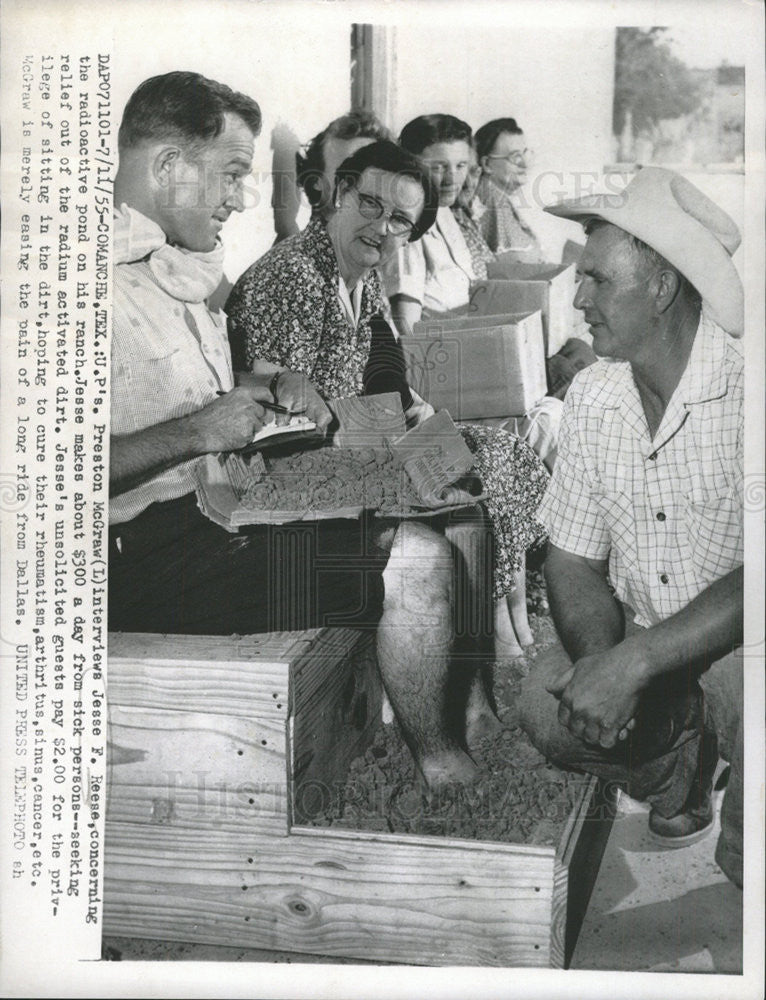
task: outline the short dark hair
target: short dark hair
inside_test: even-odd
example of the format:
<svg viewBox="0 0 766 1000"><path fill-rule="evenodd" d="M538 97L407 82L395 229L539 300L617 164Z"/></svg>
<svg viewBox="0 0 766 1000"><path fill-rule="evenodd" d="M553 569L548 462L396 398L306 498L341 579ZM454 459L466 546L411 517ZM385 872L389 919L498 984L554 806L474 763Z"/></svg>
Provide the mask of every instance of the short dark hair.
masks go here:
<svg viewBox="0 0 766 1000"><path fill-rule="evenodd" d="M445 114L432 114L417 117L405 125L400 134L399 142L406 150L418 156L430 145L441 142L465 141L470 147L472 143L472 131L470 126L465 122L451 115Z"/></svg>
<svg viewBox="0 0 766 1000"><path fill-rule="evenodd" d="M366 168L374 168L411 178L420 184L424 195L424 206L409 239L409 243L418 240L434 223L438 207L438 192L430 178L430 174L419 159L395 143L389 140L380 140L357 150L338 167L335 178L335 192L343 181L355 186Z"/></svg>
<svg viewBox="0 0 766 1000"><path fill-rule="evenodd" d="M480 127L475 134L475 142L477 154L480 160L491 153L500 135L506 133L514 135L520 135L524 132L518 125L515 119L511 117L493 119Z"/></svg>
<svg viewBox="0 0 766 1000"><path fill-rule="evenodd" d="M262 121L261 112L257 102L225 85L194 72L176 71L146 79L132 94L124 110L118 136L119 150L134 147L143 141L173 138L189 145L205 143L219 136L224 130L226 112L240 116L255 137L260 133Z"/></svg>
<svg viewBox="0 0 766 1000"><path fill-rule="evenodd" d="M306 194L310 204L315 207L319 205L321 200L321 192L317 190L313 182L322 176L325 168L323 145L326 139L331 138L346 140L361 138L369 138L373 140L393 139L390 132L373 112L361 109L353 109L347 113L333 120L323 130L313 137L305 148L305 154L297 152L295 156L296 168L296 181Z"/></svg>
<svg viewBox="0 0 766 1000"><path fill-rule="evenodd" d="M679 280L682 292L692 307L701 308L701 295L693 285L680 270L655 249L637 237L618 226L598 216L594 216L586 220L584 227L586 236L607 225L611 225L620 230L627 242L647 267L664 270L670 270L676 274Z"/></svg>

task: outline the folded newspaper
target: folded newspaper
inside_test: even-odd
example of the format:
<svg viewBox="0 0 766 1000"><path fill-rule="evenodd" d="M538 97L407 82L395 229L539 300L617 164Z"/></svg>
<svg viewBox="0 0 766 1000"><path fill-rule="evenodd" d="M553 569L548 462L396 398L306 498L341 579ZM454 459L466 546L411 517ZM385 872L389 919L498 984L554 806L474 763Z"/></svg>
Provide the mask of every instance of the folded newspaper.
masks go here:
<svg viewBox="0 0 766 1000"><path fill-rule="evenodd" d="M332 441L315 448L306 442L294 442L290 451L206 455L198 464L198 504L207 517L231 532L250 524L359 517L364 509L385 517L424 517L474 504L483 498L477 491L478 481L471 477L473 457L447 412L442 411L404 434L404 418L397 393L335 400L328 404L338 420Z"/></svg>

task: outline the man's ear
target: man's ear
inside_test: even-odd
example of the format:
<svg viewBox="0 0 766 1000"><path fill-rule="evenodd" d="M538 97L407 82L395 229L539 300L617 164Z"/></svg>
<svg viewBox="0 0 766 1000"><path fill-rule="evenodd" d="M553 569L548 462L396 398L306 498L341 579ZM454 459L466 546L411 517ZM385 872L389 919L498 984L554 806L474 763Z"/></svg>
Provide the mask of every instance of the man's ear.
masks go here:
<svg viewBox="0 0 766 1000"><path fill-rule="evenodd" d="M657 307L659 313L663 313L672 305L679 293L681 286L680 278L676 272L667 268L660 269L655 277L657 290L655 294L655 299Z"/></svg>
<svg viewBox="0 0 766 1000"><path fill-rule="evenodd" d="M169 186L174 171L181 156L181 152L179 148L174 146L162 147L156 154L152 164L152 173L155 180L160 186L165 187Z"/></svg>

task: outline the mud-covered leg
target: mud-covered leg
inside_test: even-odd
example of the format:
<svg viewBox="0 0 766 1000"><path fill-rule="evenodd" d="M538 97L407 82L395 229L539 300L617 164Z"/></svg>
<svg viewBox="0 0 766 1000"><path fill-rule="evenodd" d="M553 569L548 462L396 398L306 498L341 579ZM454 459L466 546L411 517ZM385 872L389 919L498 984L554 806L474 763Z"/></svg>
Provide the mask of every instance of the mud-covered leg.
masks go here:
<svg viewBox="0 0 766 1000"><path fill-rule="evenodd" d="M445 538L428 526L414 522L404 522L397 529L387 567L383 574L385 588L384 611L378 629L377 645L379 666L383 683L407 743L427 785L436 788L449 783L470 781L475 777L476 766L461 744L450 719L449 697L454 605L453 552Z"/></svg>
<svg viewBox="0 0 766 1000"><path fill-rule="evenodd" d="M495 656L495 603L493 597L494 544L489 521L480 507L452 514L445 528L445 535L454 549L456 602L455 631L456 635L453 661L455 726L464 733L469 748L502 728L494 708L491 667Z"/></svg>

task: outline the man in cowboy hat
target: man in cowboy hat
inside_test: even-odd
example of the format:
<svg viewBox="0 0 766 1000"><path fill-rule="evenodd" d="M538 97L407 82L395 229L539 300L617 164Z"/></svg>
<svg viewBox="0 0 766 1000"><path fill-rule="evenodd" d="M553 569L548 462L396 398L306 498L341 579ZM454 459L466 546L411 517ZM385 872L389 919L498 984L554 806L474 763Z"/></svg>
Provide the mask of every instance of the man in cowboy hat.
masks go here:
<svg viewBox="0 0 766 1000"><path fill-rule="evenodd" d="M665 846L682 846L700 838L713 827L712 784L719 753L732 763L715 859L734 883L742 885L742 662L734 650L742 641L743 599L742 434L743 412L743 357L738 339L743 333L743 289L731 258L740 236L732 220L686 179L667 169L644 168L618 196L591 196L550 207L550 213L583 222L588 238L579 265L579 286L574 302L589 324L599 362L578 374L566 397L557 465L539 514L551 535L546 577L552 613L561 642L541 657L521 693L521 721L535 744L557 762L618 781L633 797L650 802L649 832Z"/></svg>

